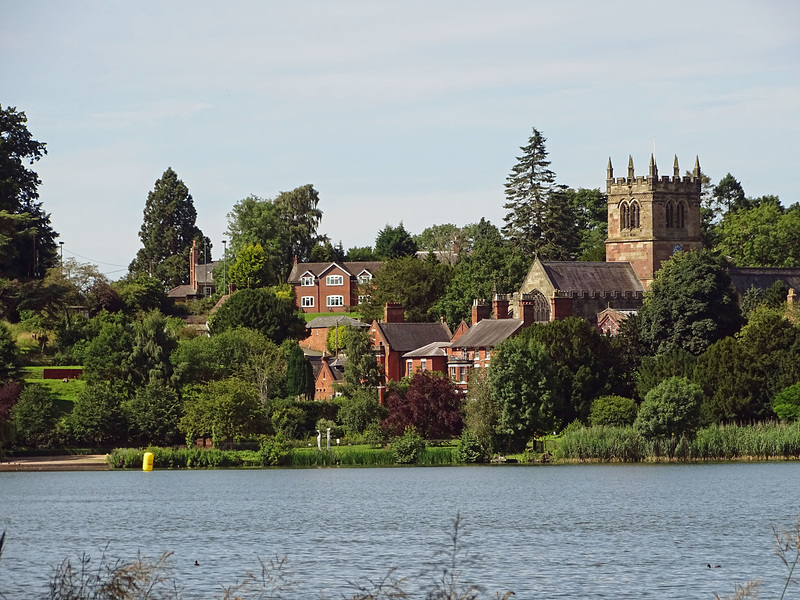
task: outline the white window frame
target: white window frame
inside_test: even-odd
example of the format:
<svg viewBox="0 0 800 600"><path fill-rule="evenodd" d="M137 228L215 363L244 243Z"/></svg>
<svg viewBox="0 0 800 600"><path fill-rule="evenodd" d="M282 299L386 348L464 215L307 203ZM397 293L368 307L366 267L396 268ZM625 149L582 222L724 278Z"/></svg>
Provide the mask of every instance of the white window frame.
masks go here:
<svg viewBox="0 0 800 600"><path fill-rule="evenodd" d="M368 284L370 283L372 279L372 275L370 274L363 274L358 276L358 283L363 285L364 284Z"/></svg>
<svg viewBox="0 0 800 600"><path fill-rule="evenodd" d="M313 275L309 275L311 276L302 276L301 279L301 286L307 287L312 286L314 286L314 279L315 279Z"/></svg>
<svg viewBox="0 0 800 600"><path fill-rule="evenodd" d="M420 361L420 371L424 372L425 371L427 370L427 359L425 358L421 358Z"/></svg>
<svg viewBox="0 0 800 600"><path fill-rule="evenodd" d="M329 295L326 299L326 307L344 307L344 295Z"/></svg>
<svg viewBox="0 0 800 600"><path fill-rule="evenodd" d="M204 286L204 293L205 297L210 297L212 294L212 287L210 286Z"/></svg>
<svg viewBox="0 0 800 600"><path fill-rule="evenodd" d="M370 295L359 295L358 298L358 305L368 302L371 297Z"/></svg>
<svg viewBox="0 0 800 600"><path fill-rule="evenodd" d="M413 359L407 359L406 362L406 375L409 376L413 374Z"/></svg>
<svg viewBox="0 0 800 600"><path fill-rule="evenodd" d="M344 279L343 275L330 275L326 277L326 286L340 286L344 285Z"/></svg>
<svg viewBox="0 0 800 600"><path fill-rule="evenodd" d="M314 301L314 297L312 296L304 296L302 297L301 298L301 307L306 308L313 308L315 304Z"/></svg>

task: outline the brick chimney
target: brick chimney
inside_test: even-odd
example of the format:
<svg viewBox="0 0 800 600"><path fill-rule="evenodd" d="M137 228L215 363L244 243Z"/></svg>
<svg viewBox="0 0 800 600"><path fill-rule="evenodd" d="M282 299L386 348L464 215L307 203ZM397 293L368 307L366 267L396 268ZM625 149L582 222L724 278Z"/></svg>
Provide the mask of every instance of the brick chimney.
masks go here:
<svg viewBox="0 0 800 600"><path fill-rule="evenodd" d="M197 290L196 266L199 264L199 251L197 247L197 241L193 239L193 243L191 248L189 257L190 285L194 290Z"/></svg>
<svg viewBox="0 0 800 600"><path fill-rule="evenodd" d="M392 302L388 302L385 306L384 323L404 323L404 309L401 303Z"/></svg>
<svg viewBox="0 0 800 600"><path fill-rule="evenodd" d="M509 301L507 295L494 294L493 299L493 310L495 319L506 319L510 318L509 311Z"/></svg>
<svg viewBox="0 0 800 600"><path fill-rule="evenodd" d="M520 317L523 322L522 328L526 328L536 322L535 317L536 312L534 302L531 300L521 298L519 302Z"/></svg>
<svg viewBox="0 0 800 600"><path fill-rule="evenodd" d="M472 306L472 324L473 326L483 319L489 319L491 312L490 314L491 307L484 302L483 300L475 299Z"/></svg>

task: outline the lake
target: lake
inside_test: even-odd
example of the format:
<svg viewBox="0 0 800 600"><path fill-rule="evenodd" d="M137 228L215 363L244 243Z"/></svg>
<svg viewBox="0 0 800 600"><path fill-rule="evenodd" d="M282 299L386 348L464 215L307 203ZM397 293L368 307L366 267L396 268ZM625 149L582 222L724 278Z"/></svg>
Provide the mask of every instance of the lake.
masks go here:
<svg viewBox="0 0 800 600"><path fill-rule="evenodd" d="M465 581L484 585L489 592L515 590L515 598L713 599L713 593L731 594L735 583L763 578L763 597L778 597L786 570L775 554L771 527L792 528L800 515L800 462L775 463L445 467L431 468L89 472L0 472L0 530L6 530L6 543L0 563L0 590L8 600L38 598L52 569L67 557L89 556L134 559L138 552L153 558L172 550L172 574L184 588L183 598L211 598L259 566L258 560L285 555L297 586L292 598L341 598L349 581L381 577L393 566L407 579L407 590L420 592L441 574L455 516L461 515L463 555L458 564Z"/></svg>

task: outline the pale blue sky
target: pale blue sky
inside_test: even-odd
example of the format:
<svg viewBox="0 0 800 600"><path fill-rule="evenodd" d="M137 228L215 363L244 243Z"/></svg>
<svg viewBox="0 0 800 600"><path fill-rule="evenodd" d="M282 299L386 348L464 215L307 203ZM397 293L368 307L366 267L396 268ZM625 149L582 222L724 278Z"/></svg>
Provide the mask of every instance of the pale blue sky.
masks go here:
<svg viewBox="0 0 800 600"><path fill-rule="evenodd" d="M638 174L644 174L653 148L662 174L670 174L675 153L683 170L691 169L696 154L714 182L730 171L751 195L778 194L785 204L800 201L800 1L505 1L501 2L344 0L311 2L16 1L0 0L0 104L26 111L33 136L48 144L48 155L35 166L42 180L41 198L65 244L65 255L95 262L113 279L120 277L140 246L138 234L147 193L170 165L192 192L201 229L212 238L217 258L232 205L251 193L267 198L310 182L321 192L322 231L346 247L372 245L379 228L402 221L413 234L437 223L467 224L485 218L502 225L505 179L534 126L544 133L558 182L575 187L604 187L608 156L621 175L632 153Z"/></svg>

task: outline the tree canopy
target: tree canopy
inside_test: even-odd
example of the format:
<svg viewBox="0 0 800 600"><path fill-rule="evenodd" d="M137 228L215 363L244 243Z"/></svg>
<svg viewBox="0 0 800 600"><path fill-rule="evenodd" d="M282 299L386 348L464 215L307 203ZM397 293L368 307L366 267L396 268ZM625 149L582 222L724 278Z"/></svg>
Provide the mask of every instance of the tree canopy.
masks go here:
<svg viewBox="0 0 800 600"><path fill-rule="evenodd" d="M219 308L210 321L209 327L212 336L232 328L243 327L257 331L279 345L284 339L300 339L306 335L305 320L293 307L290 300L278 297L272 289L260 288L262 289L246 289L237 291Z"/></svg>
<svg viewBox="0 0 800 600"><path fill-rule="evenodd" d="M401 221L398 226L394 227L388 224L379 232L375 242L374 255L378 260L388 260L403 257L414 256L418 250L418 246L411 235L405 228Z"/></svg>
<svg viewBox="0 0 800 600"><path fill-rule="evenodd" d="M187 186L178 178L177 174L170 166L155 183L154 188L148 195L145 205L143 222L139 234L143 246L129 267L130 275L150 274L160 280L166 288L171 288L189 281L189 252L195 240L201 249L200 258L201 263L206 263L207 253L211 251L211 244L196 224L197 212Z"/></svg>

